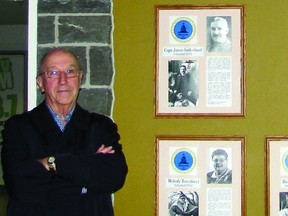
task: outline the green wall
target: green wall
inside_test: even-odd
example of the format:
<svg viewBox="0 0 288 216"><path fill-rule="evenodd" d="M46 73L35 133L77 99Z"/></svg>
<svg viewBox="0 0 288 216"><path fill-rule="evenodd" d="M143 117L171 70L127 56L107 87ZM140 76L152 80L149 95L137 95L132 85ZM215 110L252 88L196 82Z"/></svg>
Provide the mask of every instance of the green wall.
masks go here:
<svg viewBox="0 0 288 216"><path fill-rule="evenodd" d="M224 0L196 0L192 1L182 0L114 0L114 20L115 24L114 39L116 72L115 83L115 94L116 98L113 117L118 124L122 139L122 143L129 167L129 172L126 183L123 189L116 193L116 216L130 215L149 216L154 215L155 181L155 152L154 135L238 135L246 137L246 153L247 175L246 182L247 204L247 216L265 215L265 136L274 135L286 135L288 127L288 97L286 97L288 91L287 56L288 45L287 40L287 28L288 18L287 14L288 0L282 0L248 0L244 1ZM155 72L154 67L155 51L154 6L160 4L244 4L246 8L246 93L246 118L181 118L168 119L154 117L154 90Z"/></svg>

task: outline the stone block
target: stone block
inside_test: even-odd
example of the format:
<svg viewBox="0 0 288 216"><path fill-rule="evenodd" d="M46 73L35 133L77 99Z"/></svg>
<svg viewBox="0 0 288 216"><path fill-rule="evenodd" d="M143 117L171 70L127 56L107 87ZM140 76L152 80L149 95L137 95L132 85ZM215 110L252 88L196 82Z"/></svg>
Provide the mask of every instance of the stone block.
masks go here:
<svg viewBox="0 0 288 216"><path fill-rule="evenodd" d="M111 112L111 108L113 99L112 90L110 89L104 88L88 89L82 88L79 95L78 99L78 103L85 109L89 110L90 112L94 112L110 116Z"/></svg>
<svg viewBox="0 0 288 216"><path fill-rule="evenodd" d="M53 16L47 16L43 17L38 17L38 23L37 27L38 27L37 31L37 35L38 35L37 39L38 44L53 43L55 42L55 24L54 26L55 17Z"/></svg>
<svg viewBox="0 0 288 216"><path fill-rule="evenodd" d="M112 52L111 47L105 46L107 47L91 47L90 52L90 84L93 85L110 85L111 83L114 72L113 69Z"/></svg>
<svg viewBox="0 0 288 216"><path fill-rule="evenodd" d="M109 0L57 0L38 0L38 13L110 13L111 11L111 1Z"/></svg>
<svg viewBox="0 0 288 216"><path fill-rule="evenodd" d="M101 43L110 44L112 40L110 39L111 35L112 25L111 16L67 16L63 17L59 17L59 42L62 43Z"/></svg>

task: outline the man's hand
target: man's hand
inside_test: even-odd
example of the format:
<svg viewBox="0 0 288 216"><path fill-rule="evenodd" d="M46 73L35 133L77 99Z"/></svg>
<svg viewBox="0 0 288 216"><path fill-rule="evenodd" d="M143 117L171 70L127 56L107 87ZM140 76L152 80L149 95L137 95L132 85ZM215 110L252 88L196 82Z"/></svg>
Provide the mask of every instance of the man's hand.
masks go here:
<svg viewBox="0 0 288 216"><path fill-rule="evenodd" d="M176 97L178 98L176 99L180 99L178 100L182 99L183 96L182 93L177 93Z"/></svg>
<svg viewBox="0 0 288 216"><path fill-rule="evenodd" d="M47 162L48 158L48 157L40 159L37 161L39 162L44 166L47 171L49 171L49 167Z"/></svg>
<svg viewBox="0 0 288 216"><path fill-rule="evenodd" d="M105 146L103 143L97 151L96 154L99 153L107 154L111 154L115 153L115 150L112 149L112 146L105 147Z"/></svg>

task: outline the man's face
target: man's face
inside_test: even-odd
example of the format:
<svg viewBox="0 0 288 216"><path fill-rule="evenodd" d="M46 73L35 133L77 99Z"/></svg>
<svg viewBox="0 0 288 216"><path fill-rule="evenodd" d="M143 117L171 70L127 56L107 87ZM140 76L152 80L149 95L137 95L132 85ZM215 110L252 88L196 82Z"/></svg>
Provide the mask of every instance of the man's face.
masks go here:
<svg viewBox="0 0 288 216"><path fill-rule="evenodd" d="M46 102L50 107L58 109L65 106L69 106L69 107L73 106L76 102L81 83L82 75L82 71L78 76L71 78L67 78L63 71L58 78L49 78L45 76L45 74L37 77L37 82L40 89L45 91ZM62 71L70 69L74 69L79 70L79 66L74 58L71 54L62 51L58 51L49 55L46 59L43 65L42 64L41 72L45 72L51 70L58 70Z"/></svg>
<svg viewBox="0 0 288 216"><path fill-rule="evenodd" d="M211 23L211 36L213 41L217 43L222 43L226 41L226 37L229 31L227 24L225 21L223 21L219 20L221 21L216 21Z"/></svg>
<svg viewBox="0 0 288 216"><path fill-rule="evenodd" d="M227 160L224 155L214 155L212 159L214 164L214 168L215 170L218 174L222 174L227 168L227 164L228 164Z"/></svg>
<svg viewBox="0 0 288 216"><path fill-rule="evenodd" d="M180 197L179 200L179 202L183 204L184 202L185 204L185 198L184 197Z"/></svg>
<svg viewBox="0 0 288 216"><path fill-rule="evenodd" d="M182 66L180 68L180 73L182 76L186 74L186 67Z"/></svg>

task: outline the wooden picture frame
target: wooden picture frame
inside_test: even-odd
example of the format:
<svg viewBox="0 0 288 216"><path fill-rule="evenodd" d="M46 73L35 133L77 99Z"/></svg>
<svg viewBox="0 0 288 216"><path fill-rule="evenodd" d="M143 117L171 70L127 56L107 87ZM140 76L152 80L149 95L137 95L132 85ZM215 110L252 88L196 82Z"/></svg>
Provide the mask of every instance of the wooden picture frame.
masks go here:
<svg viewBox="0 0 288 216"><path fill-rule="evenodd" d="M288 136L267 136L265 139L265 163L266 189L265 193L266 207L265 211L267 216L278 215L284 215L288 214L288 153Z"/></svg>
<svg viewBox="0 0 288 216"><path fill-rule="evenodd" d="M155 117L213 117L223 116L228 117L232 116L241 117L245 117L245 44L244 5L230 5L212 6L181 5L169 6L155 6L155 33L156 31L155 47Z"/></svg>
<svg viewBox="0 0 288 216"><path fill-rule="evenodd" d="M187 214L194 210L196 215L219 215L225 211L225 215L242 216L246 216L246 192L245 187L246 169L245 156L246 152L245 147L245 138L233 136L164 136L155 136L155 162L156 178L155 215L159 216L166 215L172 215L170 211L176 212L180 201L181 206L181 196L184 207L182 209L182 214ZM218 179L214 174L221 173Z"/></svg>

